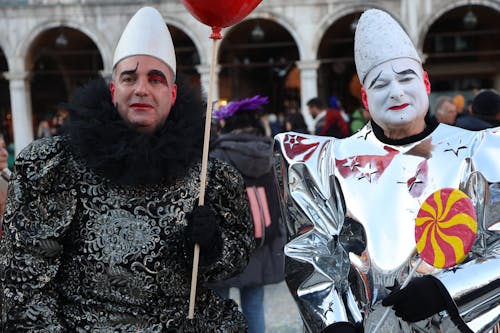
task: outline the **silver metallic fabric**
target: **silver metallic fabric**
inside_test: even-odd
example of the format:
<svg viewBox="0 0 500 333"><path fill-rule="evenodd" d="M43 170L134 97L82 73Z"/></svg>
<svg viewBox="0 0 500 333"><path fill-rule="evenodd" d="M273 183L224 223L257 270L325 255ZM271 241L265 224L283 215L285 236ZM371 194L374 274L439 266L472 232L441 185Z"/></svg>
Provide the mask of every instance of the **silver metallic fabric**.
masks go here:
<svg viewBox="0 0 500 333"><path fill-rule="evenodd" d="M386 308L380 304L393 286L401 285L418 258L414 235L415 219L421 205L430 194L439 189L456 187L467 193L474 204L478 215L479 231L474 247L464 262L449 269L437 269L423 262L415 275L432 274L441 280L457 304L460 314L467 324L476 331L488 330L500 317L499 259L500 241L498 222L500 167L500 128L474 132L441 124L428 136L416 142L399 146L384 144L376 138L369 122L362 130L348 138L340 139L306 135L292 132L279 134L275 137L276 169L281 190L282 213L287 223L289 241L285 248L287 283L298 305L307 332L318 332L329 324L341 321L362 322L367 333L374 329ZM436 332L440 329L444 332L457 332L445 312L411 326L402 321L391 312L379 332Z"/></svg>

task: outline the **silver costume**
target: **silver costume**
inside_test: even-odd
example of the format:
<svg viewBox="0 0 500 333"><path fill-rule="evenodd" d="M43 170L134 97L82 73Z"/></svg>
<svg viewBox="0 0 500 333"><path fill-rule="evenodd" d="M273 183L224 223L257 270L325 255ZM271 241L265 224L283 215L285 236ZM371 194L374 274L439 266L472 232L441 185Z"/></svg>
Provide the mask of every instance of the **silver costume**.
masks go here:
<svg viewBox="0 0 500 333"><path fill-rule="evenodd" d="M390 293L392 287L401 285L418 258L415 248L415 218L424 200L434 191L444 188L458 188L468 194L475 206L478 217L478 235L473 248L464 262L450 269L437 269L424 263L418 268L416 276L432 274L442 282L454 300L462 318L473 331L482 332L490 330L500 319L500 233L498 227L500 167L500 129L496 128L479 132L472 132L441 124L429 136L415 142L399 146L385 144L377 139L369 122L362 130L346 139L313 136L290 132L277 135L275 143L277 156L276 169L281 189L282 212L287 222L289 243L285 246L287 283L298 305L307 332L318 332L329 324L342 321L363 322L364 332L371 332L387 309L379 303ZM378 332L438 332L456 332L456 328L444 312L412 325L402 321L392 311Z"/></svg>

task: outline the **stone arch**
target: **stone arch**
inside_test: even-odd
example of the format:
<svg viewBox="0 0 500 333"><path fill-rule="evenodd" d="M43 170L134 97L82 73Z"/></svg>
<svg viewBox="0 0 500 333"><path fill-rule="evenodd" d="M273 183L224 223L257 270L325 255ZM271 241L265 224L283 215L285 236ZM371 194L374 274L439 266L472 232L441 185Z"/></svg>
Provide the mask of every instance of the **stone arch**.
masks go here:
<svg viewBox="0 0 500 333"><path fill-rule="evenodd" d="M333 15L325 15L322 20L320 20L315 31L316 31L315 38L311 44L313 53L316 57L321 42L327 30L337 21L343 17L357 12L362 12L368 9L378 9L383 10L389 13L404 27L402 23L400 18L395 15L392 11L384 7L381 3L369 2L371 3L355 4L346 6L340 10L336 11Z"/></svg>
<svg viewBox="0 0 500 333"><path fill-rule="evenodd" d="M326 107L330 106L330 100L340 101L342 107L349 115L361 107L360 84L357 77L354 59L354 30L357 24L357 20L366 9L376 7L364 4L351 5L343 6L332 15L324 15L323 20L319 22L317 29L320 32L314 36L313 46L315 57L319 62L319 67L317 71L317 96L322 100ZM391 13L386 9L378 5L378 9Z"/></svg>
<svg viewBox="0 0 500 333"><path fill-rule="evenodd" d="M11 64L9 63L9 59L10 49L7 42L4 42L3 35L1 40L0 38L0 51L4 56L6 59L8 68L11 68Z"/></svg>
<svg viewBox="0 0 500 333"><path fill-rule="evenodd" d="M4 78L2 77L2 73L4 72L8 72L10 67L7 55L4 49L0 43L0 79Z"/></svg>
<svg viewBox="0 0 500 333"><path fill-rule="evenodd" d="M498 1L484 0L454 0L440 6L439 7L439 3L436 3L436 8L433 8L432 13L426 16L425 20L423 21L419 30L418 36L417 49L419 50L423 50L425 39L427 35L432 24L447 12L456 8L464 6L473 5L478 5L492 8L500 12L500 4Z"/></svg>
<svg viewBox="0 0 500 333"><path fill-rule="evenodd" d="M449 2L436 7L434 11L430 13L420 28L419 37L419 44L424 56L424 67L428 71L433 88L430 97L430 104L433 105L440 95L454 96L459 94L469 101L473 99L478 89L491 88L499 89L500 83L500 72L497 67L500 60L500 29L497 23L500 18L500 3L490 1L470 1L461 0L454 2ZM472 26L466 27L464 19L470 12L476 17L476 21Z"/></svg>
<svg viewBox="0 0 500 333"><path fill-rule="evenodd" d="M0 48L5 56L8 66L10 72L16 67L16 63L19 61L19 57L15 55L15 50L19 43L20 38L24 38L21 36L17 36L19 37L13 40L7 35L9 32L9 28L4 30L0 31Z"/></svg>
<svg viewBox="0 0 500 333"><path fill-rule="evenodd" d="M105 65L110 58L103 57L101 50L93 38L83 31L62 20L59 25L55 22L46 22L33 29L29 43L22 44L26 48L19 48L20 53L22 49L24 63L19 64L17 70L23 70L29 73L29 84L32 109L32 118L36 128L41 122L44 127L40 129L45 133L50 132L54 133L67 115L67 111L61 107L61 103L70 100L75 88L87 83L89 80L98 78L107 73ZM51 129L45 127L50 123Z"/></svg>
<svg viewBox="0 0 500 333"><path fill-rule="evenodd" d="M77 22L62 20L56 20L52 21L46 21L39 24L32 29L25 35L29 36L18 45L13 56L18 57L24 60L24 70L28 70L28 66L31 59L28 59L29 54L28 54L34 41L42 34L46 31L57 28L65 27L77 30L87 36L96 46L101 56L103 64L103 72L107 73L111 73L112 70L110 61L105 61L113 58L113 49L104 34L103 34L97 29L95 30L89 29L89 25L84 25Z"/></svg>
<svg viewBox="0 0 500 333"><path fill-rule="evenodd" d="M191 29L185 24L181 21L168 17L164 18L166 23L175 27L180 30L188 36L194 44L200 58L200 63L204 63L208 62L208 58L207 53L203 45L204 45L201 41L196 34L193 33L193 29Z"/></svg>
<svg viewBox="0 0 500 333"><path fill-rule="evenodd" d="M274 12L268 11L266 12L253 12L242 21L243 22L250 20L259 19L266 19L272 21L276 23L285 29L292 37L298 49L299 55L300 60L304 59L306 53L306 49L305 44L300 36L297 31L297 27L287 18ZM230 33L234 29L238 26L234 25L227 29L224 33L226 35Z"/></svg>
<svg viewBox="0 0 500 333"><path fill-rule="evenodd" d="M300 60L300 52L296 40L290 31L291 24L288 29L268 13L261 13L257 15L252 15L224 32L224 37L219 48L218 62L220 67L219 78L219 94L222 99L229 99L250 97L257 94L270 96L270 103L266 106L266 110L275 113L281 112L285 109L296 108L300 105L300 83L297 87L297 79L291 80L292 76L296 78L294 73L298 71L296 62ZM259 39L253 33L259 27L263 34Z"/></svg>

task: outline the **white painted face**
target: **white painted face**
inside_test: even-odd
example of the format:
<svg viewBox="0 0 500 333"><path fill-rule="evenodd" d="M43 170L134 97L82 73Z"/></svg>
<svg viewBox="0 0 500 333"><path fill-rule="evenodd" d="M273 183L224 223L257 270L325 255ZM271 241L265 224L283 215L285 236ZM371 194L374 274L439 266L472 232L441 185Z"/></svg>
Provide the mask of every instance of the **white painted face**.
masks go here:
<svg viewBox="0 0 500 333"><path fill-rule="evenodd" d="M397 137L401 137L410 136L418 133L425 128L425 123L424 119L429 107L429 102L428 95L430 92L430 86L427 75L423 70L419 63L409 58L400 58L385 62L373 68L367 75L364 82L362 91L363 101L368 109L372 118L387 134L390 133L398 132Z"/></svg>

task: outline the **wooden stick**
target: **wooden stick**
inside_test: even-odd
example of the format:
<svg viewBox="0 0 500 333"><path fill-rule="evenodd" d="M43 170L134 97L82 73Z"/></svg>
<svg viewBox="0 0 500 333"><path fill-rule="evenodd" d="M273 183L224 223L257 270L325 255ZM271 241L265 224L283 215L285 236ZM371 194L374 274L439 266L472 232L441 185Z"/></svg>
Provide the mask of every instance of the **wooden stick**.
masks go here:
<svg viewBox="0 0 500 333"><path fill-rule="evenodd" d="M206 118L205 125L204 140L201 170L200 181L199 206L204 205L205 190L206 186L206 181L208 158L212 112L213 91L215 72L215 66L217 59L217 39L213 38L212 49L212 59L210 69L209 88L207 98ZM200 250L198 244L195 244L193 261L189 308L188 319L194 319L194 312L197 282L199 255Z"/></svg>

